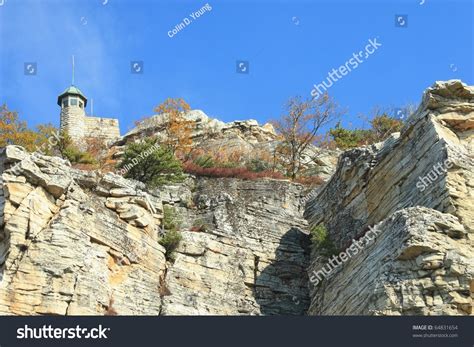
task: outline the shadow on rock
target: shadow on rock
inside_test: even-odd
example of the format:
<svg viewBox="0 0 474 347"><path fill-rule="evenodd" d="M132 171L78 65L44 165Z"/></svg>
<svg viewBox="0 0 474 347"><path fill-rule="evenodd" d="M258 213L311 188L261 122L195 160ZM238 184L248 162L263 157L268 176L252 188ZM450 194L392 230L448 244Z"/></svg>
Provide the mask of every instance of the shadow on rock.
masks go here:
<svg viewBox="0 0 474 347"><path fill-rule="evenodd" d="M309 258L310 241L309 236L305 234L298 228L293 227L283 235L276 250L275 259L268 265L262 269L263 264L259 257L255 256L254 285L254 294L257 302L263 315L305 315L310 303L309 297L307 269Z"/></svg>

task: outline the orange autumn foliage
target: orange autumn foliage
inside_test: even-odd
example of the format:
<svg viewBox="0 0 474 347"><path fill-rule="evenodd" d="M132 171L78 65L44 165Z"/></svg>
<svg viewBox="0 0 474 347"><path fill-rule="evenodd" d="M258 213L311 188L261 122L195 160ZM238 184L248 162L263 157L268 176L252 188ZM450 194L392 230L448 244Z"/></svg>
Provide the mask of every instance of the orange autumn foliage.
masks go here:
<svg viewBox="0 0 474 347"><path fill-rule="evenodd" d="M159 114L165 115L168 119L168 124L165 130L166 137L164 140L164 144L169 147L178 158L186 158L192 149L192 131L196 122L189 120L187 120L184 115L191 109L188 103L181 98L168 98L153 110Z"/></svg>
<svg viewBox="0 0 474 347"><path fill-rule="evenodd" d="M90 167L94 169L98 169L104 173L109 172L113 172L117 163L117 159L114 159L114 155L117 151L115 147L109 148L103 140L99 138L91 137L85 138L86 152L96 159L96 164Z"/></svg>
<svg viewBox="0 0 474 347"><path fill-rule="evenodd" d="M48 140L57 129L50 124L38 125L35 130L29 129L26 121L22 121L20 120L17 112L9 110L6 104L3 104L0 108L0 148L9 145L18 145L24 147L28 152L40 151L46 154L51 154L52 147L48 145Z"/></svg>
<svg viewBox="0 0 474 347"><path fill-rule="evenodd" d="M292 179L296 179L304 168L302 159L307 148L318 140L318 134L321 129L339 117L340 113L337 105L328 94L325 94L316 99L303 100L299 97L290 98L287 104L287 112L274 122L273 124L282 141L276 148L275 153L275 159L279 160L279 164L285 167L287 175Z"/></svg>

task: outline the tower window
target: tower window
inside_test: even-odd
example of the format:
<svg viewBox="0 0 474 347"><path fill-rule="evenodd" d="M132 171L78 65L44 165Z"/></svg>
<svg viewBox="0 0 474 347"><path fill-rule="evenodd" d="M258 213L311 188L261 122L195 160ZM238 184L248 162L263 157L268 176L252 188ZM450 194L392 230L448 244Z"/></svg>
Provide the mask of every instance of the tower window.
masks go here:
<svg viewBox="0 0 474 347"><path fill-rule="evenodd" d="M68 107L68 98L64 98L62 102L62 106L64 107Z"/></svg>
<svg viewBox="0 0 474 347"><path fill-rule="evenodd" d="M70 98L70 105L73 106L77 106L78 102L77 98Z"/></svg>
<svg viewBox="0 0 474 347"><path fill-rule="evenodd" d="M79 106L80 108L84 108L84 103L81 101L79 101Z"/></svg>

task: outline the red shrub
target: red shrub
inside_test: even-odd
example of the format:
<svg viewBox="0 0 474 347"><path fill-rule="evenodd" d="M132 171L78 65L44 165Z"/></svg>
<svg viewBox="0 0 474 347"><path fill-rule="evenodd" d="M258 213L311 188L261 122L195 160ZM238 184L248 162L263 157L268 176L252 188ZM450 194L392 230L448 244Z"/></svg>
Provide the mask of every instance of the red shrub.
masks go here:
<svg viewBox="0 0 474 347"><path fill-rule="evenodd" d="M281 173L271 171L253 172L244 167L230 168L214 167L208 168L204 168L190 162L188 162L183 165L184 172L198 176L210 177L219 178L236 178L248 180L253 180L266 177L268 178L281 179L286 179Z"/></svg>

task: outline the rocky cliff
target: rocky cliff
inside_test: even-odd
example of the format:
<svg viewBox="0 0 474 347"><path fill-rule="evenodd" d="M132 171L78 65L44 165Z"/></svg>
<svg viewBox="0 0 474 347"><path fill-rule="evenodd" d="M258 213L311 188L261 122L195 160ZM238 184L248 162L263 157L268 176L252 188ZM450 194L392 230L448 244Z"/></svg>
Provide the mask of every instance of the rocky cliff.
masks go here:
<svg viewBox="0 0 474 347"><path fill-rule="evenodd" d="M421 105L409 119L400 134L395 134L383 143L346 152L340 157L337 169L331 180L308 204L305 215L313 226L323 224L328 228L330 240L338 251L345 250L374 226L379 232L374 241L368 242L346 262L328 273L318 286L311 286L310 314L387 314L391 315L410 314L432 315L441 314L471 314L474 288L474 103L474 88L466 86L458 80L435 84L425 92ZM328 259L317 251L312 253L312 262L308 273L314 274L323 269L329 271Z"/></svg>
<svg viewBox="0 0 474 347"><path fill-rule="evenodd" d="M0 314L57 314L61 315L104 314L141 315L176 314L304 314L309 304L306 270L309 259L307 236L301 230L307 225L303 217L302 186L276 180L246 181L230 179L190 179L183 185L166 187L147 193L141 183L130 181L113 174L102 176L97 173L75 170L63 159L28 154L19 147L8 146L0 153L2 214L2 230L0 236ZM163 216L163 205L175 211L183 238L172 263L166 260L166 250L158 244Z"/></svg>
<svg viewBox="0 0 474 347"><path fill-rule="evenodd" d="M421 106L408 120L402 131L382 143L345 152L340 156L335 174L322 188L309 194L303 186L286 181L266 179L254 181L189 177L185 183L147 190L142 183L124 179L118 175L76 170L64 159L27 153L21 147L9 146L0 151L0 314L25 315L47 314L70 315L92 314L147 315L260 315L285 314L452 315L472 314L474 283L473 245L474 219L474 89L455 80L436 84L425 92ZM376 237L365 243L314 285L314 274L326 269L330 260L326 249L311 247L307 230L324 224L328 231L327 243L339 252L348 252L352 244L376 230ZM171 210L183 238L173 255L159 244L166 212ZM234 123L238 142L252 143ZM226 127L216 126L221 135ZM267 143L264 138L255 143Z"/></svg>
<svg viewBox="0 0 474 347"><path fill-rule="evenodd" d="M309 261L308 238L303 231L307 222L303 219L302 186L283 181L268 180L256 181L244 181L232 179L199 179L189 190L181 188L179 193L164 194L163 202L175 207L184 222L182 226L183 241L178 249L176 259L167 271L166 282L170 294L163 298L163 314L253 314L305 314L309 304L309 297L306 270Z"/></svg>
<svg viewBox="0 0 474 347"><path fill-rule="evenodd" d="M63 159L28 154L18 147L8 146L1 152L2 186L1 194L2 224L0 235L0 314L57 314L61 315L104 314L115 307L123 314L158 314L161 307L160 280L164 275L166 266L163 248L157 242L157 228L161 221L162 204L159 199L115 175L100 177L96 174L72 169Z"/></svg>

